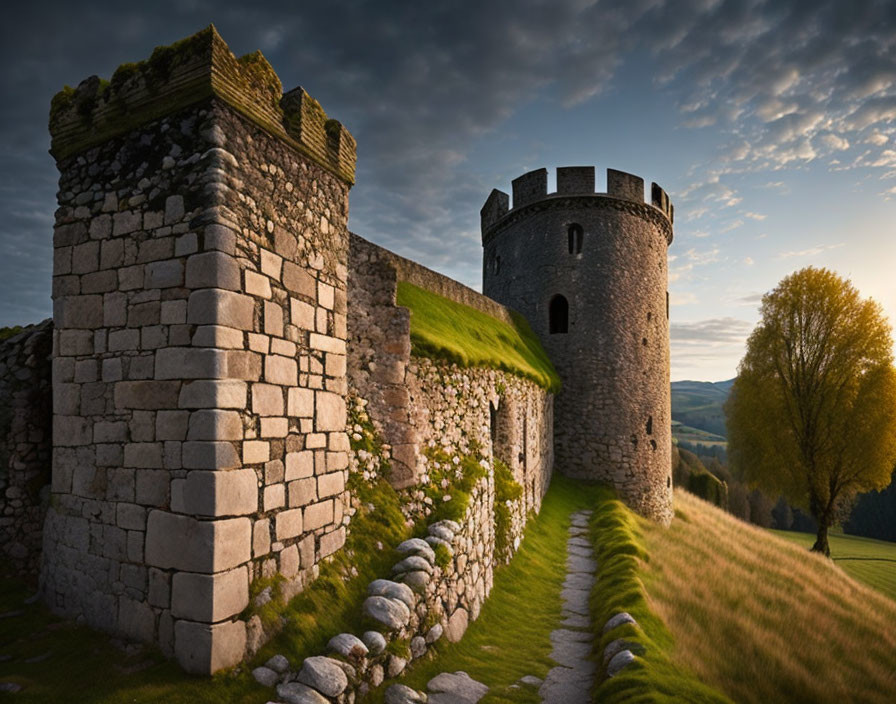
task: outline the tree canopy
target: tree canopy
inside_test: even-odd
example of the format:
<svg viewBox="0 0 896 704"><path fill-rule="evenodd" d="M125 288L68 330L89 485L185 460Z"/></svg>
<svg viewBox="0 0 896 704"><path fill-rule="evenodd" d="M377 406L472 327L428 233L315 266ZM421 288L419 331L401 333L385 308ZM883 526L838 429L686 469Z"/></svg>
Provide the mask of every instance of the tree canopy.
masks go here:
<svg viewBox="0 0 896 704"><path fill-rule="evenodd" d="M829 554L826 532L838 516L838 509L858 492L885 488L896 463L896 374L894 370L890 327L878 303L862 299L852 284L826 269L809 267L788 276L761 300L761 321L750 336L726 409L730 463L744 478L774 494L783 494L792 504L808 509L819 523L818 539L812 549Z"/></svg>

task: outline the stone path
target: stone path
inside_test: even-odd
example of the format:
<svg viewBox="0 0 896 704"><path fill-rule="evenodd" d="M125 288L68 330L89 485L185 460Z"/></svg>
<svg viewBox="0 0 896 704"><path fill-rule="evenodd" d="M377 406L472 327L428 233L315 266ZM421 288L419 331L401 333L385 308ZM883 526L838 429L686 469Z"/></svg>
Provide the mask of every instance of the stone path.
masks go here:
<svg viewBox="0 0 896 704"><path fill-rule="evenodd" d="M553 646L551 657L559 664L550 670L539 690L543 703L581 704L590 704L590 690L594 681L596 669L594 662L588 659L592 646L593 638L588 602L597 567L587 535L587 524L591 511L580 511L572 515L568 541L567 574L561 594L564 600L562 627L552 632L551 639Z"/></svg>

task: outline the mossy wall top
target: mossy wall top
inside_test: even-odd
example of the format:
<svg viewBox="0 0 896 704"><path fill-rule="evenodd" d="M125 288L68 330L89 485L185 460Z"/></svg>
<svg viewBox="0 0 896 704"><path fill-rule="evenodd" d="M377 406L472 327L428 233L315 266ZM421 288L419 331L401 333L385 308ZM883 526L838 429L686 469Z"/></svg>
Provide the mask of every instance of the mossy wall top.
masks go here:
<svg viewBox="0 0 896 704"><path fill-rule="evenodd" d="M283 95L279 78L262 54L257 51L237 59L212 25L198 33L169 46L157 48L148 60L121 65L108 82L93 75L74 89L67 86L52 100L49 124L52 139L51 152L57 160L63 160L160 117L215 96L221 99L274 136L284 140L349 184L354 182L356 147L354 138L337 120L328 119L320 104L299 87Z"/></svg>
<svg viewBox="0 0 896 704"><path fill-rule="evenodd" d="M388 262L389 278L394 277L394 298L391 302L411 310L410 335L414 353L424 356L444 359L467 367L478 366L503 370L529 379L552 392L558 391L561 385L560 378L544 349L524 318L514 311L454 280L375 245L352 233L349 248L372 253L365 256Z"/></svg>

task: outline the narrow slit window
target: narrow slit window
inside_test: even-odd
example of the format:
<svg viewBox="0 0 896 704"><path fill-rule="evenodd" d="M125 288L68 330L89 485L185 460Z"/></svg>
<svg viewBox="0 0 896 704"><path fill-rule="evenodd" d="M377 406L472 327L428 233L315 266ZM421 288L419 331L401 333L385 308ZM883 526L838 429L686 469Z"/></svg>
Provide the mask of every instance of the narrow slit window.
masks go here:
<svg viewBox="0 0 896 704"><path fill-rule="evenodd" d="M573 223L568 228L568 248L570 254L579 254L582 252L583 242L583 228L578 224Z"/></svg>
<svg viewBox="0 0 896 704"><path fill-rule="evenodd" d="M549 306L549 330L550 334L564 334L568 332L569 312L569 308L567 300L564 296L557 294L551 300Z"/></svg>

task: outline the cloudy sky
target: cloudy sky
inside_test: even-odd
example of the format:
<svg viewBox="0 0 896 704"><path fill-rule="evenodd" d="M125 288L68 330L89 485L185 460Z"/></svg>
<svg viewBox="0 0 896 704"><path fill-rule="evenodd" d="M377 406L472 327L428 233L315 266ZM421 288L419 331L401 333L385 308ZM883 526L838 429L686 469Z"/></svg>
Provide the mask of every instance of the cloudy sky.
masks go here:
<svg viewBox="0 0 896 704"><path fill-rule="evenodd" d="M359 140L357 183L351 194L351 228L357 233L479 289L480 278L479 208L493 186L509 192L511 179L533 168L593 164L598 167L598 190L605 188L605 167L629 171L664 185L676 206L675 240L670 250L673 379L720 380L734 376L746 336L757 321L759 298L787 274L808 265L826 266L851 279L863 295L880 301L891 321L896 322L896 2L852 0L516 0L512 2L265 2L187 0L140 3L34 2L4 10L0 66L0 326L33 322L50 315L51 238L57 173L48 152L47 113L52 94L93 74L109 78L119 63L147 58L156 45L171 43L213 22L237 56L261 48L287 89L301 84Z"/></svg>

